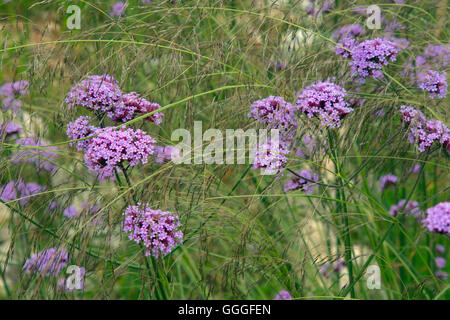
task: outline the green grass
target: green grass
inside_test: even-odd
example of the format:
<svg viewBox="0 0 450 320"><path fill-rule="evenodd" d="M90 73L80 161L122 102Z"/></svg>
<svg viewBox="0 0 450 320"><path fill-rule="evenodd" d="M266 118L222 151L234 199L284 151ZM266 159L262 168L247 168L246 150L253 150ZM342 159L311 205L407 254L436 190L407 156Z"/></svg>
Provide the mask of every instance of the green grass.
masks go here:
<svg viewBox="0 0 450 320"><path fill-rule="evenodd" d="M449 29L445 1L410 1L403 5L379 1L386 20L396 19L406 27L395 35L407 38L411 45L383 70L385 77L380 80L369 79L361 86L351 77L348 62L332 52L336 43L331 34L337 27L353 23L366 24L363 16L351 14L357 6L353 1L335 1L336 8L314 20L307 14L299 1L232 1L180 1L176 4L154 0L150 6L129 0L126 15L119 19L108 16L113 1L77 1L82 13L81 31L66 29L65 1L26 1L0 3L0 84L21 79L30 81L30 90L19 113L2 112L0 123L12 120L24 128L23 136L34 134L44 139L48 146L57 147L57 158L51 162L59 169L55 175L38 171L29 163L12 163L11 155L27 146L17 146L15 140L0 138L0 186L19 178L44 185L48 188L31 199L28 205L20 206L19 199L0 204L0 297L5 299L272 299L284 288L296 299L450 299L449 282L435 278L436 243L448 248L442 257L449 258L449 237L429 233L411 217L388 215L389 207L403 199L417 200L423 211L449 198L449 154L442 149L429 153L419 153L408 141L408 135L400 121L399 108L404 104L420 108L427 116L449 124L448 99L431 99L401 74L404 63L422 53L427 44L446 44ZM286 170L313 169L320 177L320 186L311 196L298 191L283 192L288 170L280 177L261 175L249 165L157 164L152 158L145 164L117 173L115 181L100 182L87 170L82 153L70 146L65 132L67 123L89 112L80 108L68 110L64 98L71 87L88 75L105 73L115 76L124 92L136 91L149 100L160 104L165 115L162 124L156 125L143 121L149 114L130 120L126 126L145 130L161 145L172 145L171 132L182 127L192 132L194 121L202 121L203 128L232 129L263 128L246 116L253 101L272 95L281 96L295 104L296 93L317 80L331 79L366 102L344 119L340 129L325 129L314 119L298 115L297 140L308 134L327 142L328 147L306 160L290 154ZM155 208L176 213L182 222L184 242L166 257L157 259L145 257L141 246L129 240L121 229L122 215L126 207L137 202L148 202ZM22 271L23 264L31 255L44 249L59 246L66 248L71 254L70 264L84 266L87 272L85 290L71 293L56 290L58 278L29 275ZM93 216L84 211L80 218L68 219L61 212L72 203L79 205L83 200L100 205L101 209ZM366 269L375 263L381 269L381 290L367 288ZM380 176L392 172L400 178L398 184L380 193L377 186ZM343 271L323 274L319 271L327 263L334 265L340 258L346 263ZM294 50L286 35L298 31L304 34ZM380 30L367 30L363 40L385 35L384 27ZM63 208L52 213L47 209L51 201L58 201ZM276 61L286 62L286 69L277 70L267 65ZM420 174L409 173L414 164L423 164ZM91 222L100 215L104 223L94 227ZM384 110L384 117L376 117L375 110Z"/></svg>

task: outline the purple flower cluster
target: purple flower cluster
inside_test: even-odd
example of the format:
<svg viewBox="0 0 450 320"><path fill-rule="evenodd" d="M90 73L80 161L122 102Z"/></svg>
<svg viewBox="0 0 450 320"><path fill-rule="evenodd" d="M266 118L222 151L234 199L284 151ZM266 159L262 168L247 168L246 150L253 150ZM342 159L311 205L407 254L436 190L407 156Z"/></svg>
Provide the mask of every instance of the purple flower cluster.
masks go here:
<svg viewBox="0 0 450 320"><path fill-rule="evenodd" d="M446 260L444 258L440 257L436 257L435 262L437 267L440 268L445 268L446 264Z"/></svg>
<svg viewBox="0 0 450 320"><path fill-rule="evenodd" d="M431 208L427 209L427 214L426 219L422 220L422 224L431 232L434 232L442 234L446 234L450 233L450 202L442 202Z"/></svg>
<svg viewBox="0 0 450 320"><path fill-rule="evenodd" d="M402 121L409 125L410 124L415 125L413 124L418 125L423 123L426 122L426 118L423 113L419 110L417 110L410 106L402 105L400 108L401 118L402 116Z"/></svg>
<svg viewBox="0 0 450 320"><path fill-rule="evenodd" d="M150 209L149 204L138 204L138 206L129 206L124 213L125 218L123 222L123 230L129 233L129 239L134 240L137 244L142 243L147 249L145 253L146 256L152 255L157 258L162 254L164 256L171 252L177 245L182 243L183 234L180 228L181 225L179 221L178 216L167 211L155 210Z"/></svg>
<svg viewBox="0 0 450 320"><path fill-rule="evenodd" d="M321 125L333 128L340 127L342 119L353 110L344 99L347 94L345 89L333 83L318 81L318 82L310 85L304 89L298 97L296 104L298 110L306 114L310 119L314 116L321 118Z"/></svg>
<svg viewBox="0 0 450 320"><path fill-rule="evenodd" d="M450 45L433 45L429 44L425 49L423 55L419 55L414 58L410 58L409 61L404 64L404 69L400 75L409 76L411 85L414 85L419 79L423 83L429 70L445 70L450 64ZM440 81L441 81L446 79L442 79L442 74Z"/></svg>
<svg viewBox="0 0 450 320"><path fill-rule="evenodd" d="M249 112L248 117L255 119L259 122L267 125L267 129L276 129L280 130L280 139L290 141L296 133L297 123L294 106L288 102L285 101L282 97L274 96L269 96L269 97L253 102Z"/></svg>
<svg viewBox="0 0 450 320"><path fill-rule="evenodd" d="M29 85L28 81L22 80L14 82L6 83L0 87L0 97L2 100L3 110L11 110L16 113L22 105L22 102L18 98L27 94L28 94L28 89Z"/></svg>
<svg viewBox="0 0 450 320"><path fill-rule="evenodd" d="M101 113L105 113L111 121L118 122L127 122L139 115L155 112L150 116L146 117L146 120L159 124L162 120L163 114L154 111L161 108L159 104L150 102L143 98L135 92L131 92L127 94L123 94L116 80L105 73L104 75L95 75L89 76L73 87L68 94L65 100L69 107L80 106Z"/></svg>
<svg viewBox="0 0 450 320"><path fill-rule="evenodd" d="M424 62L420 65L424 65L427 67L434 67L438 69L445 69L450 66L450 44L444 45L435 45L429 44L424 51L423 57L418 56L422 58L418 60Z"/></svg>
<svg viewBox="0 0 450 320"><path fill-rule="evenodd" d="M66 133L71 140L75 140L82 139L94 134L98 128L93 126L89 125L90 117L88 116L82 116L72 122L68 122ZM76 146L77 150L81 151L85 149L90 143L90 139L87 139L76 142ZM70 143L71 147L75 143Z"/></svg>
<svg viewBox="0 0 450 320"><path fill-rule="evenodd" d="M119 164L127 162L129 166L134 166L140 163L145 164L149 155L154 154L154 144L156 141L140 129L127 129L123 127L119 128L113 127L107 127L96 131L97 136L89 140L89 144L86 146L84 159L87 167L91 170L99 173L99 177L104 178L109 178L114 176L115 169L117 169Z"/></svg>
<svg viewBox="0 0 450 320"><path fill-rule="evenodd" d="M392 185L396 184L398 180L398 177L392 174L388 174L383 176L382 176L379 181L379 191L382 192L387 188Z"/></svg>
<svg viewBox="0 0 450 320"><path fill-rule="evenodd" d="M40 147L46 144L35 137L25 137L17 140L16 144L20 146L26 146L21 148L22 149L12 156L13 163L25 162L34 163L38 170L45 170L53 174L57 169L55 164L51 163L57 158L57 154L54 152L58 149L55 147L46 147L45 150L39 149L29 148L29 146Z"/></svg>
<svg viewBox="0 0 450 320"><path fill-rule="evenodd" d="M120 17L125 15L125 3L123 2L116 2L112 7L112 11L111 9L110 15L114 17Z"/></svg>
<svg viewBox="0 0 450 320"><path fill-rule="evenodd" d="M284 290L281 290L275 297L273 300L292 300L292 296L290 295L288 291Z"/></svg>
<svg viewBox="0 0 450 320"><path fill-rule="evenodd" d="M0 199L6 202L17 199L17 193L15 185L15 181L11 181L3 187L0 188Z"/></svg>
<svg viewBox="0 0 450 320"><path fill-rule="evenodd" d="M328 274L329 270L331 270L336 273L340 273L345 267L345 263L344 259L340 258L337 259L337 260L332 263L334 264L332 264L328 262L324 263L319 269L319 272L324 276L326 276Z"/></svg>
<svg viewBox="0 0 450 320"><path fill-rule="evenodd" d="M41 276L58 276L62 269L66 267L69 260L69 255L67 251L63 248L50 248L33 255L24 263L23 269L28 273L36 273Z"/></svg>
<svg viewBox="0 0 450 320"><path fill-rule="evenodd" d="M423 72L418 74L417 79L418 87L430 93L430 98L434 99L437 95L438 98L444 98L446 95L448 85L446 79L446 73L444 72L441 74L436 71L432 70L427 70L427 72Z"/></svg>
<svg viewBox="0 0 450 320"><path fill-rule="evenodd" d="M340 41L336 46L334 51L337 55L341 55L346 58L350 58L352 57L352 53L357 44L358 43L356 39L349 37L347 37Z"/></svg>
<svg viewBox="0 0 450 320"><path fill-rule="evenodd" d="M315 6L314 2L310 3L305 9L306 13L314 17L318 17L321 14L325 14L329 12L333 9L334 9L334 1L328 0L327 0L322 3L321 7L319 7Z"/></svg>
<svg viewBox="0 0 450 320"><path fill-rule="evenodd" d="M122 99L122 93L116 80L112 77L106 74L102 75L95 75L89 76L73 87L65 98L65 101L70 109L76 106L81 106L93 111L104 112L110 112Z"/></svg>
<svg viewBox="0 0 450 320"><path fill-rule="evenodd" d="M63 212L64 215L69 218L72 218L79 214L79 212L77 208L75 206L71 205L72 206L67 207Z"/></svg>
<svg viewBox="0 0 450 320"><path fill-rule="evenodd" d="M27 204L33 198L32 196L38 193L40 193L46 190L46 187L33 182L26 183L19 179L17 183L13 180L0 189L0 199L6 202L20 198L19 204L23 206Z"/></svg>
<svg viewBox="0 0 450 320"><path fill-rule="evenodd" d="M366 32L362 25L358 24L353 24L349 25L346 25L339 28L334 31L333 35L332 35L335 40L342 40L348 38L352 38L356 37L360 35L364 35Z"/></svg>
<svg viewBox="0 0 450 320"><path fill-rule="evenodd" d="M22 131L22 127L12 122L10 122L4 123L0 122L0 141L3 137L4 134L6 138L14 136L20 134Z"/></svg>
<svg viewBox="0 0 450 320"><path fill-rule="evenodd" d="M341 54L340 47L337 47L335 52L343 55L352 59L350 66L352 70L352 75L358 76L363 81L370 76L374 78L383 78L382 67L388 64L389 61L396 61L396 54L398 53L399 49L395 43L381 38L376 38L371 40L366 40L358 44L354 41L345 42L340 45L349 49L352 53Z"/></svg>
<svg viewBox="0 0 450 320"><path fill-rule="evenodd" d="M282 167L288 160L286 155L289 154L289 150L286 144L281 141L280 140L278 144L274 143L268 138L265 143L259 144L255 153L255 158L253 164L253 169L263 169L266 174L278 173L282 171Z"/></svg>
<svg viewBox="0 0 450 320"><path fill-rule="evenodd" d="M17 188L20 193L20 199L21 197L20 203L21 205L25 205L33 198L32 196L36 194L40 193L46 190L46 187L33 182L28 182L30 183L19 183L17 187Z"/></svg>
<svg viewBox="0 0 450 320"><path fill-rule="evenodd" d="M291 180L285 183L284 190L285 192L293 190L302 190L306 195L312 194L314 190L318 185L311 181L318 182L319 178L317 174L313 173L311 169L305 169L294 173L298 175L290 174Z"/></svg>
<svg viewBox="0 0 450 320"><path fill-rule="evenodd" d="M179 157L179 150L177 149L173 146L155 146L155 162L161 164L165 162L170 161L175 157Z"/></svg>
<svg viewBox="0 0 450 320"><path fill-rule="evenodd" d="M161 108L159 104L150 102L143 98L136 92L131 92L122 96L122 103L118 104L110 114L110 120L117 122L125 122L129 121L138 115L142 115L150 113ZM163 113L156 112L151 115L145 118L145 120L159 124L162 122Z"/></svg>
<svg viewBox="0 0 450 320"><path fill-rule="evenodd" d="M437 244L436 247L436 253L439 254L443 254L445 251L445 247L443 245L439 244Z"/></svg>
<svg viewBox="0 0 450 320"><path fill-rule="evenodd" d="M419 152L423 152L430 147L436 142L443 146L448 151L450 151L450 133L448 128L443 123L438 120L427 120L423 113L409 106L401 106L400 111L402 117L402 121L409 126L409 137L410 143L417 143Z"/></svg>
<svg viewBox="0 0 450 320"><path fill-rule="evenodd" d="M403 211L404 211L406 216L409 217L407 216L413 215L416 219L420 221L423 216L423 214L419 207L419 205L417 201L412 201L410 200L406 205ZM406 200L402 199L396 205L392 205L390 208L389 213L391 216L396 217L405 204Z"/></svg>

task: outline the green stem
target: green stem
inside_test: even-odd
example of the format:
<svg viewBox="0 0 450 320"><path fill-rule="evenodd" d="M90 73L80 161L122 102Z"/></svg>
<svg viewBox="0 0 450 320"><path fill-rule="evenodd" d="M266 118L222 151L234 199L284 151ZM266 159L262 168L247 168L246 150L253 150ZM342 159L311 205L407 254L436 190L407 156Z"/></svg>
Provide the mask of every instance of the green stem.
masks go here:
<svg viewBox="0 0 450 320"><path fill-rule="evenodd" d="M345 184L343 183L342 176L341 164L339 162L337 155L338 154L336 141L339 141L336 132L328 132L328 136L330 144L330 149L335 168L337 175L338 184L340 188L337 189L337 198L341 200L341 202L337 204L337 209L336 211L342 214L342 219L344 226L344 230L343 234L344 238L344 255L345 263L347 267L349 278L349 285L353 283L353 274L352 251L352 246L350 230L349 224L348 213L346 203L346 198L344 188ZM353 300L355 297L355 291L353 285L350 291L350 295Z"/></svg>

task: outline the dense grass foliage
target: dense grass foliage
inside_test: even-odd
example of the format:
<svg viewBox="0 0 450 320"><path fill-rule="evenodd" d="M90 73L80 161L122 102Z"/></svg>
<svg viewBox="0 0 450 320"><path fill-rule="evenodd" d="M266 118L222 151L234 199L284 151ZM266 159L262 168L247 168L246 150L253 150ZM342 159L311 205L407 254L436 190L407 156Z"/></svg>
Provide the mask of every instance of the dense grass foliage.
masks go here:
<svg viewBox="0 0 450 320"><path fill-rule="evenodd" d="M7 299L270 299L291 297L295 299L450 299L447 259L450 251L448 231L432 232L423 219L434 213L428 209L449 201L449 143L444 133L427 145L418 143L415 133L429 134L436 126L449 124L449 99L442 91L449 65L448 2L431 0L377 1L316 1L313 8L304 1L289 0L167 1L126 0L122 13L114 16L113 1L0 1L0 86L17 81L11 97L3 93L0 134L0 297ZM294 112L294 132L289 141L287 158L278 174L262 175L248 160L243 164L179 163L155 156L157 147L178 145L170 136L180 127L194 134L194 121L202 121L202 132L215 127L225 135L227 129L261 129L271 127L256 116L249 116L252 103L270 96L280 96ZM107 89L138 93L146 107L122 121L103 110L68 104L68 92L87 77L106 74L114 78ZM308 90L316 90L319 81L337 85L327 99L335 99L334 107L346 105L353 110L339 113L339 125L323 123L322 113L308 111ZM379 74L371 73L361 82L367 48L357 49L357 43L380 38L395 44L382 50L387 59ZM126 147L106 178L99 174L107 164L94 147L125 143ZM84 268L82 290L67 290L63 284L71 264ZM82 116L90 116L89 135L67 136L67 125ZM356 9L375 4L381 9L381 29L368 29L366 11ZM440 120L429 129L416 118L406 120L400 106L408 106L421 111L427 120ZM81 9L81 29L69 29L67 7L73 3ZM169 245L162 235L141 234L145 222L165 228L173 242ZM353 35L356 45L346 47L338 28L358 23ZM370 274L379 267L380 288L372 288ZM135 136L124 142L120 126L125 125ZM450 221L448 209L437 208L438 218ZM428 47L440 45L440 54L425 53ZM422 70L416 57L424 57L426 68ZM159 240L151 245L143 243L145 237ZM429 95L435 80L440 91ZM5 129L10 121L22 129ZM204 140L198 148L205 149L212 141ZM145 202L149 208L132 207ZM155 112L164 114L159 122ZM439 74L427 73L430 68Z"/></svg>

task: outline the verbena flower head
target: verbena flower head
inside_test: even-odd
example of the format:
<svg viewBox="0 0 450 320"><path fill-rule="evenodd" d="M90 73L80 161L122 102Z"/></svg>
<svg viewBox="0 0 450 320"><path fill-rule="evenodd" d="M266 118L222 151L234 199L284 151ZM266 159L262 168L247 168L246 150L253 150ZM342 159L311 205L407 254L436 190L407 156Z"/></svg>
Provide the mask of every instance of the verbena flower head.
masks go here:
<svg viewBox="0 0 450 320"><path fill-rule="evenodd" d="M22 106L22 102L12 97L5 97L2 102L3 108L5 110L10 110L15 113L19 111L19 110Z"/></svg>
<svg viewBox="0 0 450 320"><path fill-rule="evenodd" d="M29 82L25 80L19 80L19 81L7 83L1 86L0 89L0 96L6 96L13 97L22 96L28 94L28 92Z"/></svg>
<svg viewBox="0 0 450 320"><path fill-rule="evenodd" d="M69 255L67 251L63 248L49 248L31 256L25 263L22 269L29 273L35 273L41 276L48 276L52 275L56 277L59 275L62 269L66 267L69 260Z"/></svg>
<svg viewBox="0 0 450 320"><path fill-rule="evenodd" d="M441 74L436 71L432 70L428 70L428 71L424 73L420 73L417 80L418 84L418 87L430 93L430 98L434 99L436 97L440 98L444 98L446 95L448 85L446 79L446 73L444 72Z"/></svg>
<svg viewBox="0 0 450 320"><path fill-rule="evenodd" d="M407 217L408 216L412 215L417 219L415 220L420 220L423 216L423 214L419 207L418 201L414 201L410 200L406 205L403 211ZM402 199L397 204L390 207L389 214L394 217L398 216L399 213L405 204L406 200Z"/></svg>
<svg viewBox="0 0 450 320"><path fill-rule="evenodd" d="M401 73L402 76L409 76L409 79L412 86L421 80L422 84L426 79L426 77L428 70L443 70L447 69L450 64L450 47L447 43L447 45L428 45L424 51L423 55L419 55L414 58L410 58L408 61L403 64L404 69Z"/></svg>
<svg viewBox="0 0 450 320"><path fill-rule="evenodd" d="M0 188L0 199L6 202L17 199L17 193L15 185L15 180L11 181L4 186Z"/></svg>
<svg viewBox="0 0 450 320"><path fill-rule="evenodd" d="M143 98L136 92L131 92L122 96L122 103L119 104L107 114L112 121L119 122L125 122L129 121L135 117L141 115L156 111L162 107L159 104L150 102ZM165 114L158 112L156 112L150 116L146 117L145 120L159 124L162 122L162 118Z"/></svg>
<svg viewBox="0 0 450 320"><path fill-rule="evenodd" d="M59 203L56 201L51 201L48 206L49 211L51 212L55 212L55 211L60 209L61 207L60 203Z"/></svg>
<svg viewBox="0 0 450 320"><path fill-rule="evenodd" d="M398 50L397 46L393 42L379 38L371 40L366 40L360 43L353 48L351 56L352 60L350 66L352 70L352 74L358 76L363 82L365 78L370 76L374 78L383 78L382 67L388 64L389 61L395 61Z"/></svg>
<svg viewBox="0 0 450 320"><path fill-rule="evenodd" d="M88 169L99 173L100 178L108 178L114 176L114 172L120 163L127 162L130 166L134 166L140 163L145 164L149 155L154 154L154 144L156 141L140 129L127 129L123 127L119 128L112 127L108 127L95 132L99 135L91 139L85 150L85 154L84 158Z"/></svg>
<svg viewBox="0 0 450 320"><path fill-rule="evenodd" d="M10 122L4 123L0 122L0 141L2 138L4 134L6 138L19 134L22 132L22 127L12 122Z"/></svg>
<svg viewBox="0 0 450 320"><path fill-rule="evenodd" d="M418 174L419 173L422 166L419 164L415 164L413 168L412 168L410 172L414 174Z"/></svg>
<svg viewBox="0 0 450 320"><path fill-rule="evenodd" d="M426 118L423 113L419 110L417 110L410 106L402 105L400 108L401 118L402 116L402 121L409 125L410 124L417 124L422 125L426 120Z"/></svg>
<svg viewBox="0 0 450 320"><path fill-rule="evenodd" d="M280 130L280 139L292 139L293 136L297 127L297 121L294 110L294 106L288 102L285 101L282 97L274 96L269 96L269 97L256 101L251 105L248 117L255 119L259 122L267 125L267 129L276 129Z"/></svg>
<svg viewBox="0 0 450 320"><path fill-rule="evenodd" d="M292 300L292 296L290 295L288 291L284 290L281 290L276 296L274 299L275 300Z"/></svg>
<svg viewBox="0 0 450 320"><path fill-rule="evenodd" d="M92 75L83 80L72 88L65 99L66 104L67 102L69 109L78 106L84 107L90 110L102 112L109 112L122 101L122 93L116 80L112 77L106 74L102 75Z"/></svg>
<svg viewBox="0 0 450 320"><path fill-rule="evenodd" d="M442 257L437 257L436 256L435 261L437 267L443 269L441 268L445 268L446 264L446 259Z"/></svg>
<svg viewBox="0 0 450 320"><path fill-rule="evenodd" d="M40 193L46 190L46 187L33 182L25 183L21 178L17 182L13 180L0 189L0 199L6 202L8 201L15 200L21 198L19 202L22 206L28 204L34 194Z"/></svg>
<svg viewBox="0 0 450 320"><path fill-rule="evenodd" d="M345 89L333 83L320 81L305 88L298 97L296 104L298 110L304 113L306 113L309 118L316 117L321 118L321 125L332 128L336 127L340 127L342 119L353 110L344 99L347 94Z"/></svg>
<svg viewBox="0 0 450 320"><path fill-rule="evenodd" d="M33 137L29 137L18 139L16 142L17 145L26 146L19 149L17 153L12 156L13 163L26 162L30 163L34 163L38 170L45 170L54 173L57 169L55 164L51 163L57 158L57 154L54 152L58 149L55 147L51 147L42 148L46 143L43 143L40 139ZM41 147L41 149L36 149L28 147L30 146Z"/></svg>
<svg viewBox="0 0 450 320"><path fill-rule="evenodd" d="M358 15L368 16L367 11L368 7L358 7L353 10L353 14Z"/></svg>
<svg viewBox="0 0 450 320"><path fill-rule="evenodd" d="M155 146L155 162L161 164L168 161L171 161L173 157L179 157L179 150L177 149L173 146Z"/></svg>
<svg viewBox="0 0 450 320"><path fill-rule="evenodd" d="M334 51L337 55L341 55L346 58L350 58L352 57L352 53L358 43L354 38L348 37L340 41L336 46Z"/></svg>
<svg viewBox="0 0 450 320"><path fill-rule="evenodd" d="M423 225L430 231L442 234L446 234L450 233L450 202L442 202L431 208L427 209L426 214L427 212L427 217L422 221Z"/></svg>
<svg viewBox="0 0 450 320"><path fill-rule="evenodd" d="M450 66L450 44L442 45L437 45L429 44L424 51L424 55L423 56L426 61L428 65L438 69L445 69Z"/></svg>
<svg viewBox="0 0 450 320"><path fill-rule="evenodd" d="M402 121L408 125L409 133L409 141L413 144L417 144L419 152L423 152L431 147L434 143L438 143L448 151L450 151L450 133L448 128L439 120L427 120L425 116L420 111L408 106L401 106L400 112L402 116Z"/></svg>
<svg viewBox="0 0 450 320"><path fill-rule="evenodd" d="M437 244L436 247L436 253L439 254L443 254L445 251L445 247L443 245L439 244Z"/></svg>
<svg viewBox="0 0 450 320"><path fill-rule="evenodd" d="M382 192L388 187L397 183L398 179L398 177L392 174L389 174L382 176L379 181L379 191Z"/></svg>
<svg viewBox="0 0 450 320"><path fill-rule="evenodd" d="M400 112L402 116L402 121L408 125L409 133L409 139L410 143L417 144L419 152L423 152L431 147L434 143L438 143L448 151L450 150L450 133L448 127L438 120L427 120L423 114L423 113L409 106L400 106Z"/></svg>
<svg viewBox="0 0 450 320"><path fill-rule="evenodd" d="M89 125L90 117L88 116L81 116L73 122L68 122L66 133L68 137L72 140L76 140L84 138L94 134L97 128L93 126ZM82 140L74 143L70 143L71 147L76 144L76 149L80 151L85 149L90 143L90 139L85 139L87 140Z"/></svg>
<svg viewBox="0 0 450 320"><path fill-rule="evenodd" d="M358 24L353 24L349 25L346 25L335 30L333 34L333 39L338 40L349 38L353 38L360 35L364 35L366 32L362 25Z"/></svg>
<svg viewBox="0 0 450 320"><path fill-rule="evenodd" d="M180 228L180 224L178 216L167 211L155 210L150 209L149 204L140 204L137 206L129 206L124 213L123 230L129 234L129 239L134 240L137 244L142 243L147 249L145 253L146 256L152 255L157 258L161 255L165 256L173 250L177 245L182 243L183 234Z"/></svg>
<svg viewBox="0 0 450 320"><path fill-rule="evenodd" d="M112 11L111 9L110 15L114 17L119 17L124 16L125 12L125 3L123 2L116 2L112 7Z"/></svg>
<svg viewBox="0 0 450 320"><path fill-rule="evenodd" d="M267 174L275 173L279 173L283 170L283 166L288 160L286 155L290 153L287 147L287 144L282 141L278 144L273 143L270 139L267 139L265 143L259 144L255 153L255 156L253 164L253 169L264 169Z"/></svg>
<svg viewBox="0 0 450 320"><path fill-rule="evenodd" d="M71 205L72 206L67 207L63 212L64 215L69 218L72 218L79 214L79 212L77 208L75 206Z"/></svg>
<svg viewBox="0 0 450 320"><path fill-rule="evenodd" d="M21 108L22 102L18 98L27 94L28 94L28 89L29 85L28 81L21 80L14 82L6 83L0 87L0 97L2 100L2 105L4 110L10 110L16 112Z"/></svg>
<svg viewBox="0 0 450 320"><path fill-rule="evenodd" d="M296 172L298 176L293 174L289 176L292 178L284 185L284 190L285 192L293 190L302 190L306 195L312 194L314 190L318 187L314 182L318 182L319 178L317 174L313 173L311 169L304 169Z"/></svg>
<svg viewBox="0 0 450 320"><path fill-rule="evenodd" d="M25 183L22 181L20 179L17 185L17 189L20 193L20 197L22 199L18 202L23 206L27 204L34 198L33 195L46 191L46 187L38 184L34 182Z"/></svg>

